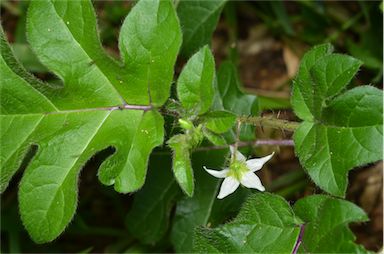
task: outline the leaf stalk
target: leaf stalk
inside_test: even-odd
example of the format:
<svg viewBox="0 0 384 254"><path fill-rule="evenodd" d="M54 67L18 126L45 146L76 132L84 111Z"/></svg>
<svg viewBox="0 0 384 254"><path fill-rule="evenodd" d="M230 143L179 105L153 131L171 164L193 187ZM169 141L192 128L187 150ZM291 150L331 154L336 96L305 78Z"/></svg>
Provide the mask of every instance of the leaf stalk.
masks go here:
<svg viewBox="0 0 384 254"><path fill-rule="evenodd" d="M271 117L248 116L242 116L238 118L239 122L250 124L257 126L274 128L279 129L283 129L289 131L294 131L298 128L300 123L286 120L279 119Z"/></svg>
<svg viewBox="0 0 384 254"><path fill-rule="evenodd" d="M294 144L293 140L272 140L268 139L266 140L246 141L241 141L237 142L237 147L247 147L252 146L254 147L266 145L267 146L294 146ZM195 151L200 151L219 150L226 149L230 146L228 145L223 145L219 146L199 147L195 149L193 150Z"/></svg>

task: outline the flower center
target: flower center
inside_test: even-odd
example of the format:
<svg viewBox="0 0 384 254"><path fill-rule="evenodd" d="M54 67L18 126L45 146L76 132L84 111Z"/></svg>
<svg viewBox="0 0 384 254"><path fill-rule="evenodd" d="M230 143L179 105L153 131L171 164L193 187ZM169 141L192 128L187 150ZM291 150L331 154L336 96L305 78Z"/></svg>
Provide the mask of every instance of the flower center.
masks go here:
<svg viewBox="0 0 384 254"><path fill-rule="evenodd" d="M235 161L231 163L229 169L228 176L232 176L233 177L239 181L241 180L243 174L249 171L249 170L245 162L241 161Z"/></svg>

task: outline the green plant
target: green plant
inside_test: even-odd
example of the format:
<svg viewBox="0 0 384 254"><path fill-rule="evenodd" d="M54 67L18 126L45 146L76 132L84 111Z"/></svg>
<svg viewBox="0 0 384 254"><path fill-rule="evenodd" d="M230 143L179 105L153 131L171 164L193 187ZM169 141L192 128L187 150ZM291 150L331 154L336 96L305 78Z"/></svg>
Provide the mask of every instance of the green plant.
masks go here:
<svg viewBox="0 0 384 254"><path fill-rule="evenodd" d="M105 52L99 40L94 10L90 1L46 1L30 2L27 20L27 37L31 47L43 65L61 79L62 85L41 82L19 64L1 30L1 181L2 192L22 164L28 164L21 180L18 194L21 219L31 238L38 243L50 242L59 236L71 221L76 211L79 173L86 162L98 152L113 146L114 152L102 162L97 174L101 184L112 186L119 193L138 192L126 221L130 233L142 243L151 244L160 241L170 227L170 207L177 201L170 237L176 251L249 252L296 252L299 247L305 252L348 252L365 251L362 247L353 243L354 237L347 226L350 222L367 220L365 213L355 205L343 199L347 186L347 172L356 167L382 159L382 91L371 86L361 86L346 90L347 86L360 68L362 62L350 56L333 53L331 44L318 45L305 54L293 84L292 107L302 123L290 122L260 116L256 96L245 94L240 91L236 68L230 61L224 62L216 74L214 58L209 46L204 46L211 35L225 1L201 2L181 1L177 6L169 0L141 0L132 9L123 23L119 37L120 59L114 59ZM203 166L211 168L229 167L228 172L234 174L249 161L227 160L229 145L233 144L235 155L241 142L255 140L254 128L257 124L294 131L295 151L303 167L316 185L331 195L313 195L299 200L292 208L282 197L267 193L258 193L249 197L235 220L214 228L203 228L216 216L223 217L234 207L238 207L249 194L249 190L241 189L222 201L215 200L220 183L204 171ZM175 82L177 96L170 96L174 75L174 67L180 48L184 56L191 56ZM204 23L196 24L189 20L190 12L199 12L203 6L208 10L209 16ZM161 166L145 186L148 162ZM200 150L209 143L221 149L209 151ZM171 159L174 178L166 171L170 165L163 162ZM167 156L159 156L151 152L158 146ZM165 128L164 114L174 128ZM187 197L180 198L177 183ZM337 243L335 235L344 237ZM194 233L194 242L190 237Z"/></svg>

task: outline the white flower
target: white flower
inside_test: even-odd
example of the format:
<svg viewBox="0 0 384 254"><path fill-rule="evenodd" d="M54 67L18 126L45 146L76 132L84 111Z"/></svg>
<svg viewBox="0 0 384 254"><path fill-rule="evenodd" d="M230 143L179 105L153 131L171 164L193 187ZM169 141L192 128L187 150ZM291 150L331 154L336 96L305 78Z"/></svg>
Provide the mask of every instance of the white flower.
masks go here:
<svg viewBox="0 0 384 254"><path fill-rule="evenodd" d="M221 186L220 191L217 197L219 200L231 194L238 188L240 184L248 188L252 188L257 189L260 191L264 191L265 189L260 180L258 176L253 172L260 170L265 163L270 160L274 153L264 157L247 160L244 155L237 151L235 152L233 146L230 146L231 154L231 160L230 167L220 171L209 169L204 166L203 168L210 174L215 177L220 178L225 178Z"/></svg>

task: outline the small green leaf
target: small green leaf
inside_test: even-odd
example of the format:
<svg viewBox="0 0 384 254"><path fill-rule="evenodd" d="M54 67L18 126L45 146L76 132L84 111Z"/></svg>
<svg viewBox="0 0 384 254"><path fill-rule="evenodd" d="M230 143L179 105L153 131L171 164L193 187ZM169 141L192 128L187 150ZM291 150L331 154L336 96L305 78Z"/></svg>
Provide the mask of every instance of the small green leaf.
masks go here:
<svg viewBox="0 0 384 254"><path fill-rule="evenodd" d="M213 83L215 76L215 65L213 56L209 48L206 46L202 48L195 54L191 57L183 69L177 81L177 91L178 97L181 102L183 107L191 114L202 114L208 111L212 103L214 92Z"/></svg>
<svg viewBox="0 0 384 254"><path fill-rule="evenodd" d="M204 165L210 168L222 168L227 151L214 150L216 151L195 152L192 157L193 166L195 169L196 187L194 196L190 198L187 197L178 202L171 232L171 241L174 247L177 252L192 252L192 236L196 226L205 225L209 222L213 205L214 205L219 187L219 180L210 176L203 168Z"/></svg>
<svg viewBox="0 0 384 254"><path fill-rule="evenodd" d="M300 231L300 220L296 217L288 203L281 197L273 194L265 193L258 193L248 198L237 217L231 222L213 229L209 228L198 228L195 232L194 247L194 251L199 252L209 252L220 253L224 252L247 253L291 253L294 247Z"/></svg>
<svg viewBox="0 0 384 254"><path fill-rule="evenodd" d="M312 105L308 104L315 119L320 119L322 108L326 107L326 105L348 85L359 69L361 65L361 61L349 56L337 54L331 54L324 57L314 65L310 72L311 72L311 77L314 81L312 89L314 90L311 95L307 94L303 96L309 97L312 96Z"/></svg>
<svg viewBox="0 0 384 254"><path fill-rule="evenodd" d="M213 32L215 29L222 9L226 2L226 0L212 0L208 1L200 0L196 0L194 1L180 1L177 8L177 13L180 19L181 26L183 30L183 39L182 54L187 57L195 53L198 49L204 45L209 44L212 37Z"/></svg>
<svg viewBox="0 0 384 254"><path fill-rule="evenodd" d="M180 124L181 122L181 126L187 127L184 134L180 134L176 135L169 139L167 143L172 150L173 154L173 163L172 167L175 177L181 188L189 197L193 196L194 188L194 181L193 170L190 159L190 154L193 149L199 146L199 145L203 140L204 137L201 124L196 127L194 127L192 123L187 120L181 119Z"/></svg>
<svg viewBox="0 0 384 254"><path fill-rule="evenodd" d="M205 128L203 128L203 133L204 137L206 137L212 144L217 145L223 145L227 144L225 140L222 136L215 133Z"/></svg>
<svg viewBox="0 0 384 254"><path fill-rule="evenodd" d="M310 121L314 120L311 111L312 111L313 99L313 87L311 81L310 71L316 63L322 59L325 56L332 53L333 49L332 44L323 44L314 47L309 51L305 54L301 61L300 65L299 70L293 82L293 90L291 99L291 103L293 107L295 114L300 118L304 120Z"/></svg>
<svg viewBox="0 0 384 254"><path fill-rule="evenodd" d="M344 200L338 199L323 195L312 195L304 198L296 202L294 206L294 210L297 216L304 220L305 224L304 234L301 245L299 250L306 253L364 253L366 252L363 247L354 243L355 237L352 232L348 227L348 224L352 222L364 222L369 219L363 210L352 203Z"/></svg>
<svg viewBox="0 0 384 254"><path fill-rule="evenodd" d="M229 130L234 124L236 120L236 115L230 112L226 111L214 111L212 112L207 113L209 114L204 115L205 121L205 127L210 130L218 134L223 133Z"/></svg>
<svg viewBox="0 0 384 254"><path fill-rule="evenodd" d="M182 189L188 196L192 197L194 192L194 183L193 170L190 159L190 150L189 152L190 147L187 135L183 134L179 134L172 137L168 142L168 144L171 148L173 152L173 163L172 168L175 177L178 183Z"/></svg>
<svg viewBox="0 0 384 254"><path fill-rule="evenodd" d="M136 194L132 207L127 215L126 220L127 229L137 238L142 242L148 244L153 244L161 239L167 231L169 224L169 219L172 206L180 192L180 191L170 170L161 170L171 167L170 157L168 156L152 155L149 162L148 178L143 188Z"/></svg>
<svg viewBox="0 0 384 254"><path fill-rule="evenodd" d="M191 121L184 119L180 119L182 118L178 119L178 122L181 128L183 128L185 130L192 130L194 127L193 123Z"/></svg>

